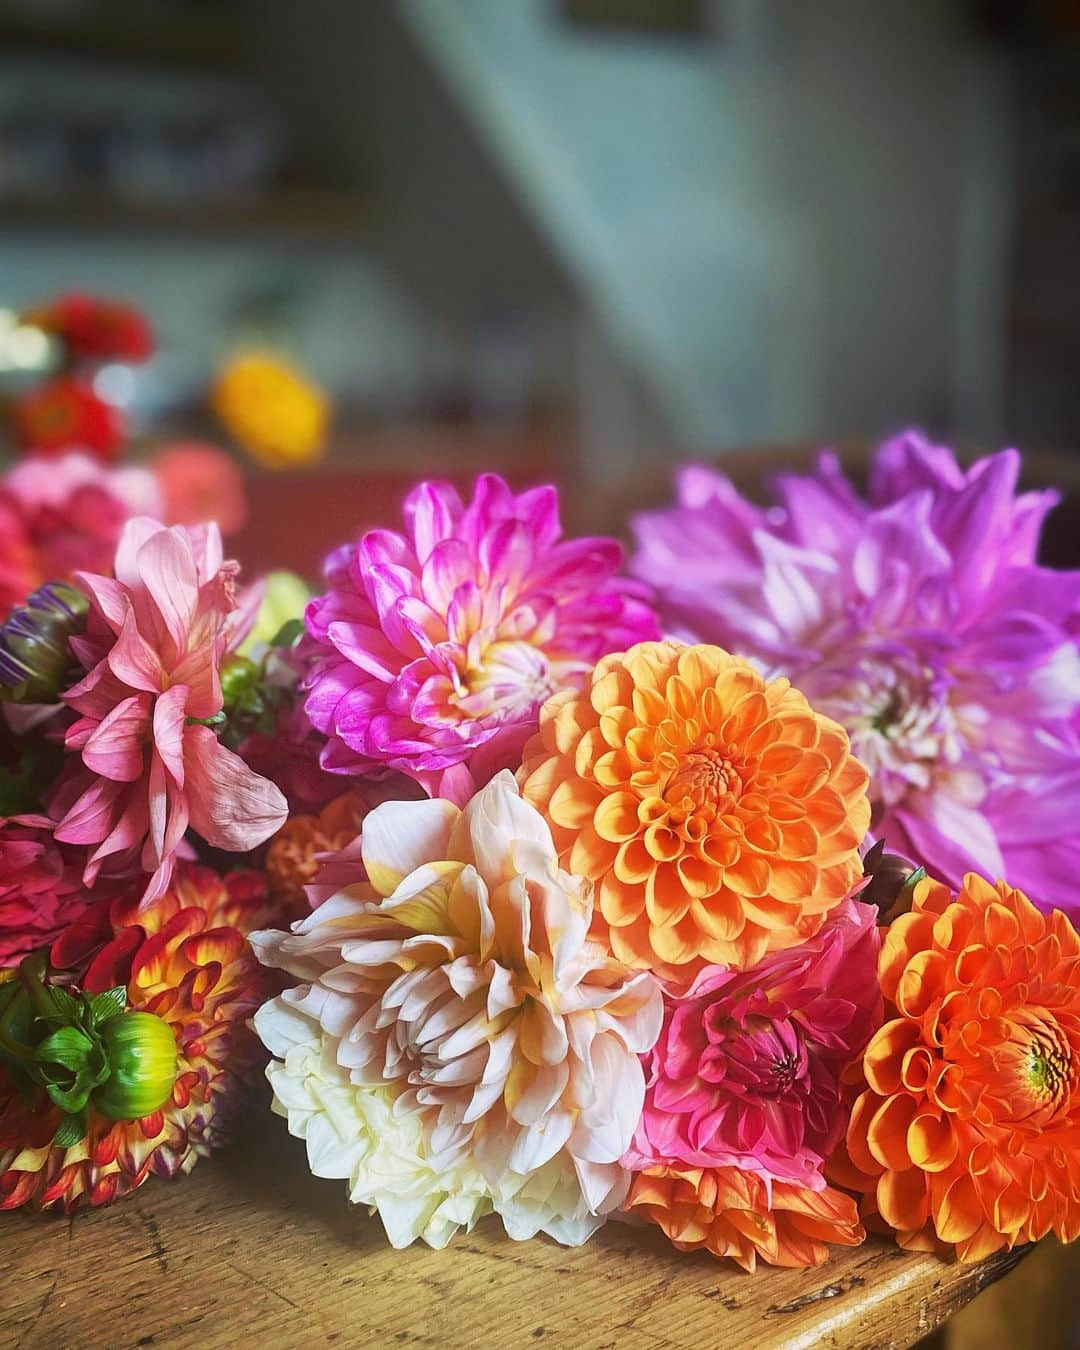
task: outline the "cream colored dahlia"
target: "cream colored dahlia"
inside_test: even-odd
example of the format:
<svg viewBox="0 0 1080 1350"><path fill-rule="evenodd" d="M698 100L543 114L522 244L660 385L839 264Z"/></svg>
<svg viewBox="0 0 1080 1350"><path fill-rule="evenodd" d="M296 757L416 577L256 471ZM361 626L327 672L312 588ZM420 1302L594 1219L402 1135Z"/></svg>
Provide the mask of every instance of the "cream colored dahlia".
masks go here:
<svg viewBox="0 0 1080 1350"><path fill-rule="evenodd" d="M560 870L549 829L538 812L521 800L511 774L503 772L461 810L444 801L392 802L375 809L362 824L361 851L368 879L339 892L287 933L269 931L252 935L259 959L307 981L261 1012L257 1028L282 1064L270 1070L280 1106L311 1147L313 1128L336 1139L334 1168L374 1130L385 1102L402 1131L410 1118L419 1131L418 1152L444 1180L455 1168L476 1169L512 1237L544 1231L567 1243L582 1242L625 1197L629 1174L619 1165L642 1109L645 1082L639 1056L654 1044L663 1017L659 989L650 973L631 972L588 936L593 912L589 884ZM350 1166L353 1195L378 1209L385 1222L398 1194L375 1174L358 1189ZM285 1010L311 1022L303 1057L282 1046ZM335 1111L321 1089L324 1081L351 1088L350 1111ZM309 1098L326 1121L300 1119Z"/></svg>

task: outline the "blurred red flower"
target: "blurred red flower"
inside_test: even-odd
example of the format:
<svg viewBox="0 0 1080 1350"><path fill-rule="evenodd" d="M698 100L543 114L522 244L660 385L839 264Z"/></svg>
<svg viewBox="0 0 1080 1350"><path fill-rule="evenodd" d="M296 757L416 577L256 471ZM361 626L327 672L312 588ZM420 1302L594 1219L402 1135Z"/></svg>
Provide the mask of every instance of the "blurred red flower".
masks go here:
<svg viewBox="0 0 1080 1350"><path fill-rule="evenodd" d="M24 321L46 331L65 344L74 358L107 361L143 362L154 353L155 339L150 324L138 310L128 304L83 293L68 293L24 315Z"/></svg>
<svg viewBox="0 0 1080 1350"><path fill-rule="evenodd" d="M12 406L16 438L25 451L55 456L71 450L82 449L107 462L114 462L118 456L125 434L124 420L120 410L100 397L86 381L63 375L18 398Z"/></svg>

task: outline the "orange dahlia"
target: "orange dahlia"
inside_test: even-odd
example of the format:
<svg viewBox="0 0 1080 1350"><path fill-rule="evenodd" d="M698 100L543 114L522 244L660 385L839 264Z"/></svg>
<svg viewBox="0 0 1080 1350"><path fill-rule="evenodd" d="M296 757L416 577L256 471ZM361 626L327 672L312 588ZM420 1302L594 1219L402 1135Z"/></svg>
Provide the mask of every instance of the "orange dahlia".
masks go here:
<svg viewBox="0 0 1080 1350"><path fill-rule="evenodd" d="M851 755L847 735L839 725L816 713L786 679L767 682L751 665L714 646L648 642L599 661L586 692L566 691L553 696L542 709L540 731L525 748L523 795L549 819L563 866L597 884L595 928L622 962L684 981L707 963L749 967L769 951L790 947L814 934L862 876L858 848L869 824L866 772Z"/></svg>
<svg viewBox="0 0 1080 1350"><path fill-rule="evenodd" d="M221 1142L242 1081L254 1073L263 1057L247 1019L277 987L273 976L258 965L247 943L247 932L268 919L264 881L257 873L233 873L223 878L207 868L181 864L168 891L140 913L135 901L116 902L97 930L92 924L74 925L53 948L54 962L80 959L79 985L91 994L126 984L129 1009L154 1013L171 1027L177 1044L178 1072L171 1097L161 1109L137 1121L113 1121L90 1108L88 1137L69 1149L51 1142L61 1116L56 1108L35 1110L18 1095L0 1069L0 1210L28 1204L71 1211L85 1204L102 1206L135 1190L152 1174L169 1177L189 1172L198 1160Z"/></svg>
<svg viewBox="0 0 1080 1350"><path fill-rule="evenodd" d="M917 1249L953 1249L966 1262L1054 1233L1064 1242L1080 1236L1080 936L1060 910L1043 916L1019 890L968 873L955 899L945 885L927 878L916 887L912 911L894 921L885 938L878 964L887 1020L867 1045L847 1138L847 1156L833 1160L833 1179L863 1193L865 1215L894 1229L900 1246Z"/></svg>
<svg viewBox="0 0 1080 1350"><path fill-rule="evenodd" d="M293 814L270 843L265 863L271 895L291 909L307 911L304 901L305 887L313 882L321 866L322 855L341 851L359 835L362 823L371 805L359 792L349 792L333 800L318 814Z"/></svg>
<svg viewBox="0 0 1080 1350"><path fill-rule="evenodd" d="M773 1179L770 1188L760 1175L727 1167L716 1169L651 1169L634 1175L626 1209L660 1226L676 1248L686 1251L704 1247L717 1258L730 1257L745 1270L753 1271L758 1260L772 1265L797 1268L819 1265L829 1257L829 1245L857 1246L865 1237L853 1199L832 1187L812 1190Z"/></svg>

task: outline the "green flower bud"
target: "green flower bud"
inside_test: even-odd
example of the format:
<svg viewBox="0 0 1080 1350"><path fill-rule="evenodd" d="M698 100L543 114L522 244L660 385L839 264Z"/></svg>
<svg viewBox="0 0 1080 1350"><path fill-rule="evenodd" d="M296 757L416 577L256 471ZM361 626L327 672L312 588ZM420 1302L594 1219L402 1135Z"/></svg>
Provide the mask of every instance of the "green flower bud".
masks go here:
<svg viewBox="0 0 1080 1350"><path fill-rule="evenodd" d="M220 669L220 679L225 710L245 709L247 703L256 692L261 676L260 667L247 658L235 655L225 660Z"/></svg>
<svg viewBox="0 0 1080 1350"><path fill-rule="evenodd" d="M93 1093L92 1102L101 1113L115 1120L135 1120L151 1114L163 1106L170 1096L177 1074L176 1044L171 1027L160 1018L147 1012L128 1012L110 1019L99 1029L110 1072L105 1083Z"/></svg>
<svg viewBox="0 0 1080 1350"><path fill-rule="evenodd" d="M84 630L88 603L82 593L63 583L50 583L32 594L23 605L14 610L0 628L0 696L17 703L53 703L69 683L73 664L68 639Z"/></svg>

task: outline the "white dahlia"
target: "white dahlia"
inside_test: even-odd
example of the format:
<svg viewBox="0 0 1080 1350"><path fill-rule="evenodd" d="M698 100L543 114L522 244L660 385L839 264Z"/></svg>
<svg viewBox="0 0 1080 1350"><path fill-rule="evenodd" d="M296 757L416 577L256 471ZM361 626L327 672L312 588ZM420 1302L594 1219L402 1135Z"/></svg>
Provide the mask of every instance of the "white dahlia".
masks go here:
<svg viewBox="0 0 1080 1350"><path fill-rule="evenodd" d="M376 808L364 822L360 850L368 880L343 889L287 933L269 931L252 935L259 958L308 982L265 1008L255 1023L267 1046L284 1061L269 1070L280 1106L320 1159L325 1138L336 1174L353 1178L378 1112L389 1112L402 1138L410 1121L409 1147L434 1177L427 1194L454 1194L453 1225L474 1221L486 1202L472 1181L477 1174L512 1238L544 1231L563 1243L581 1243L625 1197L629 1174L619 1165L642 1110L645 1083L639 1056L654 1045L663 1016L659 989L651 974L629 971L588 935L593 909L588 883L560 870L548 825L520 796L512 776L504 772L460 810L445 801L395 802ZM399 1189L383 1186L381 1168L373 1168L374 1185L353 1186L353 1197L399 1217ZM312 1033L285 1035L286 1015L309 1022Z"/></svg>

